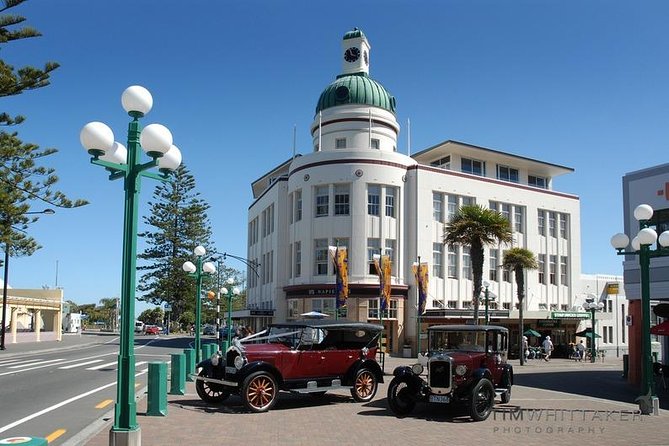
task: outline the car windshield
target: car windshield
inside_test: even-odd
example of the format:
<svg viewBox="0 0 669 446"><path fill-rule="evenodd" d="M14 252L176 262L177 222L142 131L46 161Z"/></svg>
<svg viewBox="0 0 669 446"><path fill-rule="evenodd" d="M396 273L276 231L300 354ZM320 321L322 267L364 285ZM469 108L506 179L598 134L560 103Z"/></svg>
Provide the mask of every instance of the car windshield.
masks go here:
<svg viewBox="0 0 669 446"><path fill-rule="evenodd" d="M267 337L267 342L272 343L280 343L290 347L297 347L302 329L301 327L290 327L272 326L269 330Z"/></svg>
<svg viewBox="0 0 669 446"><path fill-rule="evenodd" d="M486 335L485 331L439 331L435 330L430 332L429 343L429 351L449 350L460 351L472 351L481 352L485 351L485 347Z"/></svg>

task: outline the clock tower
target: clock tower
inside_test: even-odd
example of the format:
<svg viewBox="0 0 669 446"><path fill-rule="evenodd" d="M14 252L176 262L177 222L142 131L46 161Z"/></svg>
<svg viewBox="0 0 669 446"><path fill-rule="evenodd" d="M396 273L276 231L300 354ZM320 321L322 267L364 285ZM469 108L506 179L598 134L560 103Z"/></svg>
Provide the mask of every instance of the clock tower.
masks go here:
<svg viewBox="0 0 669 446"><path fill-rule="evenodd" d="M363 32L355 27L353 30L346 33L343 38L342 43L342 74L346 75L360 73L369 74L370 48L369 42Z"/></svg>

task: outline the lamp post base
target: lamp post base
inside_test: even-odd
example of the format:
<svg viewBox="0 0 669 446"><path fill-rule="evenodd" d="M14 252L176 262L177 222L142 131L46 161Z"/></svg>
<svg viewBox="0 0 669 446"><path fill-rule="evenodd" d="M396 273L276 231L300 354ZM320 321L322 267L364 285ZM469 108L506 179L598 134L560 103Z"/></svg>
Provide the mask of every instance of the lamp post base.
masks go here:
<svg viewBox="0 0 669 446"><path fill-rule="evenodd" d="M133 430L122 429L124 430L116 430L112 427L109 433L109 446L141 446L141 430L139 426Z"/></svg>
<svg viewBox="0 0 669 446"><path fill-rule="evenodd" d="M635 401L639 404L639 409L641 414L648 415L659 415L659 399L657 396L643 395L638 397Z"/></svg>

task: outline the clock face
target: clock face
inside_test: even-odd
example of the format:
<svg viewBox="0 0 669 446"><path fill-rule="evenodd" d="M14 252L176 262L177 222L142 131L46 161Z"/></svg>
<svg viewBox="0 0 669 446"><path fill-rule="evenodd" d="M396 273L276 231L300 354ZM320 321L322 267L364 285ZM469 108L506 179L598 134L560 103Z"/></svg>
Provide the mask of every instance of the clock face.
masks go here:
<svg viewBox="0 0 669 446"><path fill-rule="evenodd" d="M369 60L367 51L364 51L363 53L363 57L365 65L369 65Z"/></svg>
<svg viewBox="0 0 669 446"><path fill-rule="evenodd" d="M349 47L345 52L344 57L347 62L354 62L359 59L360 55L360 50L356 47Z"/></svg>

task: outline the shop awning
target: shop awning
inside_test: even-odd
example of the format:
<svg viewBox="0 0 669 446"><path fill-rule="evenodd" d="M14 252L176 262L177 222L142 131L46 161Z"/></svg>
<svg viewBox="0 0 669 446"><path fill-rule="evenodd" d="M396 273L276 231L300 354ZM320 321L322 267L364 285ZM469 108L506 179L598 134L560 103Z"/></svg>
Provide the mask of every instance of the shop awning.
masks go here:
<svg viewBox="0 0 669 446"><path fill-rule="evenodd" d="M592 329L590 328L585 328L587 329L575 333L575 336L581 337L592 338ZM601 338L601 336L595 333L595 338Z"/></svg>

